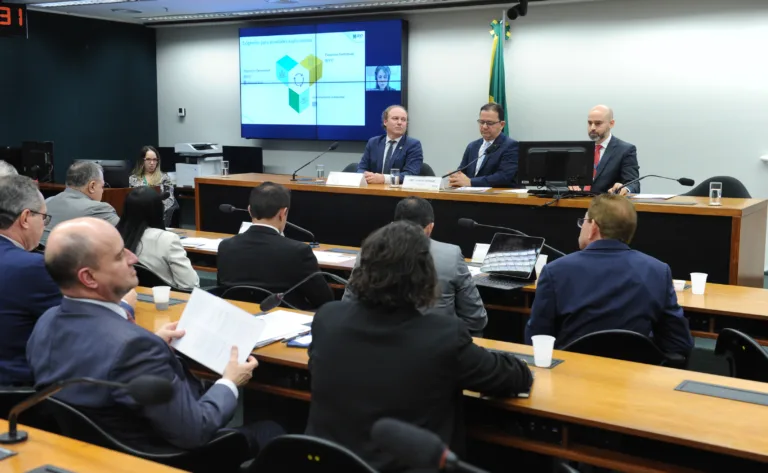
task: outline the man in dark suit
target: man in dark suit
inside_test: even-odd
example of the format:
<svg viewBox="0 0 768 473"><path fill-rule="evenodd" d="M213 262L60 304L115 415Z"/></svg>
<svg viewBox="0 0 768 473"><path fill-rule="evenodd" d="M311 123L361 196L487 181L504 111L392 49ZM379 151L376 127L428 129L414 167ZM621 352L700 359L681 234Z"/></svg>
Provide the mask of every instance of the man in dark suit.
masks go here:
<svg viewBox="0 0 768 473"><path fill-rule="evenodd" d="M281 185L266 181L251 191L249 210L253 224L246 232L222 241L218 249L218 284L227 287L246 285L259 287L275 293L284 292L311 274L320 271L318 262L311 249L307 244L283 237L290 205L290 190ZM318 275L303 284L290 294L286 295L286 302L300 309L313 310L334 299L332 291L322 276Z"/></svg>
<svg viewBox="0 0 768 473"><path fill-rule="evenodd" d="M15 175L0 177L0 385L34 385L34 380L25 356L26 343L39 317L48 309L59 304L61 300L61 293L46 271L42 254L31 252L38 246L46 223L49 219L45 202L35 183L27 177Z"/></svg>
<svg viewBox="0 0 768 473"><path fill-rule="evenodd" d="M404 107L397 105L393 105L384 110L382 116L383 126L386 131L384 135L374 137L369 140L357 169L357 173L364 173L367 184L383 184L385 180L384 175L390 174L391 169L400 169L401 180L407 175L419 175L423 160L423 153L420 141L405 134L407 130L408 114Z"/></svg>
<svg viewBox="0 0 768 473"><path fill-rule="evenodd" d="M625 184L639 177L639 167L637 159L637 150L635 146L612 135L612 129L615 123L612 109L602 104L593 108L588 114L588 132L590 139L596 142L593 177L593 184L589 190L596 193L613 192ZM640 193L640 183L638 182L621 189L620 194L635 193Z"/></svg>
<svg viewBox="0 0 768 473"><path fill-rule="evenodd" d="M235 346L222 378L207 390L186 370L168 344L185 333L176 330L176 323L167 324L154 334L135 324L132 312L120 304L122 296L132 290L138 283L134 267L137 257L124 247L122 239L116 229L105 221L93 218L79 218L62 223L51 232L45 255L46 268L65 295L61 305L48 310L38 321L27 346L27 358L35 376L37 389L70 378L88 377L125 384L141 375L155 375L171 381L173 389L173 399L164 405L140 406L125 390L91 385L70 386L55 395L58 399L78 407L106 431L128 445L144 450L170 445L185 449L191 449L204 445L232 419L237 403L239 386L246 384L258 362L252 357L240 364Z"/></svg>
<svg viewBox="0 0 768 473"><path fill-rule="evenodd" d="M531 343L531 336L544 334L556 337L555 348L563 347L582 336L602 330L615 329L629 330L651 337L663 352L687 356L693 345L688 323L678 303L669 265L628 247L636 228L637 215L632 203L625 197L609 194L603 194L594 198L584 218L579 220L580 229L579 244L582 251L565 256L545 265L537 283L536 294L526 330L526 342Z"/></svg>
<svg viewBox="0 0 768 473"><path fill-rule="evenodd" d="M514 187L516 183L518 164L518 142L502 133L505 126L504 111L500 104L488 103L481 108L478 122L482 138L472 142L468 145L458 169L466 168L462 172L458 172L450 176L449 184L453 187Z"/></svg>

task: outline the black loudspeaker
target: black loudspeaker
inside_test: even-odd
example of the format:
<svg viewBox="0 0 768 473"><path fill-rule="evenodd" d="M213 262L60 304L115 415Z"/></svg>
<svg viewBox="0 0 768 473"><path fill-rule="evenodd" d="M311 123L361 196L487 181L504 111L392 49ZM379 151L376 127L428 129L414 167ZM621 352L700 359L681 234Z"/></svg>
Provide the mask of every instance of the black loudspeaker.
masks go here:
<svg viewBox="0 0 768 473"><path fill-rule="evenodd" d="M513 7L507 10L507 16L510 21L513 21L518 18L518 14L516 8L517 7Z"/></svg>
<svg viewBox="0 0 768 473"><path fill-rule="evenodd" d="M229 174L256 173L263 173L263 151L261 147L237 146L222 146L224 160L229 162Z"/></svg>
<svg viewBox="0 0 768 473"><path fill-rule="evenodd" d="M507 16L510 21L513 21L519 17L527 15L528 11L528 0L520 0L518 5L513 6L507 10Z"/></svg>

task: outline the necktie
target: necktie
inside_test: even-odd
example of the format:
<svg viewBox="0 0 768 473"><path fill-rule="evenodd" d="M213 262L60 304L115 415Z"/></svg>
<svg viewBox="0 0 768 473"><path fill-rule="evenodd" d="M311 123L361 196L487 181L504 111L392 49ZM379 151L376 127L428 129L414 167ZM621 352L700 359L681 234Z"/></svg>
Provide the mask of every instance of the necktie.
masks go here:
<svg viewBox="0 0 768 473"><path fill-rule="evenodd" d="M601 144L599 144L595 146L595 150L593 166L593 180L596 176L597 172L597 170L600 160L600 152L603 147ZM585 186L584 190L586 191L590 191L591 190L591 186Z"/></svg>
<svg viewBox="0 0 768 473"><path fill-rule="evenodd" d="M396 145L397 141L393 140L388 140L388 147L384 159L382 170L382 174L388 174L391 169L391 158Z"/></svg>
<svg viewBox="0 0 768 473"><path fill-rule="evenodd" d="M128 322L133 323L131 324L136 324L135 317L127 311L125 311L126 313Z"/></svg>
<svg viewBox="0 0 768 473"><path fill-rule="evenodd" d="M480 169L486 157L485 153L488 148L491 144L490 142L484 141L480 149L479 154L479 158L476 164L475 169L475 175L476 177L477 173Z"/></svg>

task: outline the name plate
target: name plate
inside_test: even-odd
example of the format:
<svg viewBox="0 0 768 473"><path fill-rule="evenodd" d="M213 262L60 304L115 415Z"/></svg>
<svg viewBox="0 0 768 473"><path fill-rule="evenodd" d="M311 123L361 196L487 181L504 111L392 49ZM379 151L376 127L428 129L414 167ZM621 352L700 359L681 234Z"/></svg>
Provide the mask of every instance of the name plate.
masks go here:
<svg viewBox="0 0 768 473"><path fill-rule="evenodd" d="M331 172L328 177L325 185L331 185L353 187L367 187L367 183L362 173L338 172Z"/></svg>
<svg viewBox="0 0 768 473"><path fill-rule="evenodd" d="M448 178L444 179L438 176L420 176L406 175L402 185L402 189L439 191L447 187Z"/></svg>

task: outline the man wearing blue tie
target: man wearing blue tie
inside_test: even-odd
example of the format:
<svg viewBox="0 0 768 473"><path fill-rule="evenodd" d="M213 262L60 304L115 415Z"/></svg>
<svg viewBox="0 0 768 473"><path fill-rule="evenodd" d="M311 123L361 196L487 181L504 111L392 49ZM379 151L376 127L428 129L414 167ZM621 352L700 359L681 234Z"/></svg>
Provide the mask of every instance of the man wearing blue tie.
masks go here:
<svg viewBox="0 0 768 473"><path fill-rule="evenodd" d="M488 103L481 108L478 122L482 138L469 144L466 149L459 168L461 171L451 175L449 183L453 187L515 187L518 164L518 142L502 133L505 125L503 108L499 104L493 103Z"/></svg>
<svg viewBox="0 0 768 473"><path fill-rule="evenodd" d="M412 175L419 175L423 159L423 153L420 141L405 135L407 128L408 114L404 107L397 105L393 105L384 110L382 115L383 125L387 134L374 137L369 140L357 169L357 173L363 173L368 184L383 184L385 180L384 176L390 173L391 169L399 169L401 176Z"/></svg>

